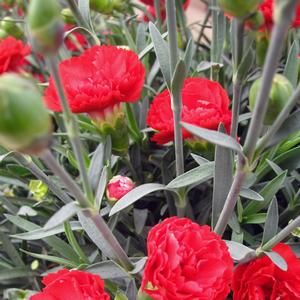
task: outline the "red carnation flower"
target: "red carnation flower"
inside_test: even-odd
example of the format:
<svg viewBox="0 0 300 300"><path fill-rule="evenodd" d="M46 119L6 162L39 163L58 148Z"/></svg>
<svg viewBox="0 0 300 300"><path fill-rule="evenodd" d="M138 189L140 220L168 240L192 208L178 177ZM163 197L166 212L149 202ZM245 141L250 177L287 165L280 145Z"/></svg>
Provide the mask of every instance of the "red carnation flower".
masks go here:
<svg viewBox="0 0 300 300"><path fill-rule="evenodd" d="M278 300L276 299L285 300L293 300L300 299L300 261L294 254L289 246L284 244L279 244L272 249L282 256L288 264L288 270L284 271L280 269L266 256L254 260L249 263L238 266L235 270L232 287L234 294L233 300Z"/></svg>
<svg viewBox="0 0 300 300"><path fill-rule="evenodd" d="M104 283L102 279L98 276L87 272L79 271L75 270L71 271L63 269L55 273L49 274L43 278L43 282L45 286L43 291L30 297L30 300L67 300L71 299L75 300L109 300L110 296L104 291Z"/></svg>
<svg viewBox="0 0 300 300"><path fill-rule="evenodd" d="M217 234L211 231L209 226L201 226L186 218L171 217L165 220L152 228L148 236L147 244L148 252L148 259L145 268L142 283L142 290L155 300L224 300L230 291L230 285L233 273L233 261L229 253L226 245Z"/></svg>
<svg viewBox="0 0 300 300"><path fill-rule="evenodd" d="M205 128L216 130L218 129L218 125L222 122L225 126L228 132L230 131L231 117L231 112L228 108L230 101L226 92L219 83L203 78L189 78L185 80L182 92L182 103L183 107L182 112L182 121ZM166 90L156 96L151 105L147 118L147 124L154 129L158 131L152 138L154 141L160 144L164 144L173 140L174 138L174 134L173 113L171 107L171 98L168 90ZM183 139L188 138L192 136L189 132L183 129Z"/></svg>
<svg viewBox="0 0 300 300"><path fill-rule="evenodd" d="M66 47L71 51L76 51L81 50L80 47L84 50L87 46L87 41L84 35L76 31L73 31L65 40ZM74 26L67 24L65 24L64 29L64 31L68 31L73 29L74 27ZM75 42L74 40L75 38Z"/></svg>
<svg viewBox="0 0 300 300"><path fill-rule="evenodd" d="M93 114L103 112L106 108L111 107L122 102L136 102L140 97L144 82L145 74L145 69L134 52L113 46L95 46L85 51L80 57L73 57L69 59L62 61L59 66L60 73L69 104L71 110L75 113L80 113L84 112ZM52 77L50 79L49 86L45 92L45 101L48 108L54 111L62 111Z"/></svg>
<svg viewBox="0 0 300 300"><path fill-rule="evenodd" d="M21 42L23 41L18 40L13 37L9 36L1 41L0 44L0 74L3 74L5 72L16 72L20 71L23 66L27 64L26 60L25 62L25 57L30 54L30 47L29 45L25 45Z"/></svg>
<svg viewBox="0 0 300 300"><path fill-rule="evenodd" d="M274 0L264 0L264 2L260 4L259 9L262 13L264 17L264 24L261 29L271 30L273 25L273 16L274 4ZM296 12L296 15L293 23L293 27L299 27L300 25L300 6L299 6Z"/></svg>

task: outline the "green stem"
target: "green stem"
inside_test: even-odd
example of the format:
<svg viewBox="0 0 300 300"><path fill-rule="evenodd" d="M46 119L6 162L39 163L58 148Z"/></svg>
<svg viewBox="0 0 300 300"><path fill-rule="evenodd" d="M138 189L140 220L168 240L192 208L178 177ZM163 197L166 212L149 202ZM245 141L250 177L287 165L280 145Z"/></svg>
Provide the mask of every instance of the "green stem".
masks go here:
<svg viewBox="0 0 300 300"><path fill-rule="evenodd" d="M48 168L52 170L54 174L58 176L62 181L66 187L72 194L80 204L82 208L86 208L91 207L91 203L87 201L87 200L78 186L71 177L65 170L57 161L49 150L45 150L40 156L43 161Z"/></svg>
<svg viewBox="0 0 300 300"><path fill-rule="evenodd" d="M246 176L246 172L244 170L245 162L244 158L240 156L238 160L237 170L231 187L226 199L225 204L220 215L220 216L214 229L215 232L221 236L222 236L225 231L227 225L230 218L231 217L237 202L240 192L243 183Z"/></svg>
<svg viewBox="0 0 300 300"><path fill-rule="evenodd" d="M297 217L297 218L288 225L275 236L264 245L262 246L262 250L264 251L268 251L272 249L273 247L286 238L290 235L292 231L293 231L298 227L300 227L300 216Z"/></svg>
<svg viewBox="0 0 300 300"><path fill-rule="evenodd" d="M243 53L243 48L244 22L235 18L233 23L234 35L234 39L233 37L234 45L234 54L233 63L234 67L233 82L233 91L232 114L232 120L230 133L233 138L236 138L238 130L238 120L240 107L240 103L242 90L242 80L238 77L238 73L237 71L242 59Z"/></svg>
<svg viewBox="0 0 300 300"><path fill-rule="evenodd" d="M167 0L166 2L167 22L168 33L169 45L170 59L170 63L171 77L173 76L177 62L178 58L178 49L177 32L176 11L175 0Z"/></svg>
<svg viewBox="0 0 300 300"><path fill-rule="evenodd" d="M260 89L254 109L253 116L251 120L250 125L246 139L244 148L244 152L248 158L250 163L253 158L256 146L257 141L261 133L266 112L267 108L268 101L268 97L271 89L273 78L276 72L278 63L281 56L282 51L284 43L283 42L287 34L288 30L293 18L294 12L299 1L290 1L282 7L280 14L282 18L276 22L272 32L271 41L268 50L264 69L263 69L261 89Z"/></svg>
<svg viewBox="0 0 300 300"><path fill-rule="evenodd" d="M30 170L33 175L34 175L40 180L47 185L52 192L61 200L66 204L71 202L73 201L66 192L64 192L60 186L59 186L54 182L39 168L37 166L32 160L29 156L26 156L19 153L14 153L14 157L18 163L22 165L26 168Z"/></svg>
<svg viewBox="0 0 300 300"><path fill-rule="evenodd" d="M162 1L158 0L154 0L154 4L156 17L159 29L161 25L162 24L161 15L160 2Z"/></svg>
<svg viewBox="0 0 300 300"><path fill-rule="evenodd" d="M51 73L53 77L58 94L63 110L63 116L65 125L68 135L70 141L72 145L73 150L78 163L80 173L83 185L87 200L92 204L94 201L94 196L89 182L86 168L85 163L83 157L83 151L81 142L79 136L79 130L78 125L69 107L67 100L59 74L58 64L56 60L53 56L49 56L49 65Z"/></svg>
<svg viewBox="0 0 300 300"><path fill-rule="evenodd" d="M171 100L173 113L174 125L174 142L175 146L176 168L176 177L184 173L184 165L183 144L181 123L182 105L182 100L181 91L175 94L170 91L171 95ZM167 22L169 42L170 64L171 77L173 76L176 66L178 58L177 28L176 25L176 9L174 0L166 0ZM181 209L178 209L178 215L181 216L185 213L181 211L185 208L181 207Z"/></svg>

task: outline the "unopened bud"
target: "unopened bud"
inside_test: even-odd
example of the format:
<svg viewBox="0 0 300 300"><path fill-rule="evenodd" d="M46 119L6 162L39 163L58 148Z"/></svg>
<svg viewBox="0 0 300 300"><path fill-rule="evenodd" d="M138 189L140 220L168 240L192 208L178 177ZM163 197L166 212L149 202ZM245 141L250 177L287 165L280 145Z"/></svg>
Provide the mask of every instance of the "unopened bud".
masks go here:
<svg viewBox="0 0 300 300"><path fill-rule="evenodd" d="M49 136L51 131L51 119L49 114L45 107L44 107L42 98L36 86L30 81L25 79L19 75L11 73L7 73L0 77L0 144L9 150L32 154L37 154L48 146L50 138Z"/></svg>
<svg viewBox="0 0 300 300"><path fill-rule="evenodd" d="M76 24L76 21L74 16L72 12L69 8L64 8L63 10L62 8L61 14L63 21L67 24L72 24L70 25Z"/></svg>
<svg viewBox="0 0 300 300"><path fill-rule="evenodd" d="M113 202L117 201L120 199L133 189L135 186L134 182L129 178L125 176L117 175L112 178L107 185L107 187L106 193L108 200L109 200Z"/></svg>
<svg viewBox="0 0 300 300"><path fill-rule="evenodd" d="M260 0L218 0L218 3L222 10L226 13L234 17L242 18L248 16L257 10L258 5L260 2Z"/></svg>
<svg viewBox="0 0 300 300"><path fill-rule="evenodd" d="M271 125L285 106L293 92L293 86L287 78L280 74L276 74L274 78L268 100L267 112L264 121L264 125ZM253 84L250 90L249 97L250 106L250 110L253 111L254 109L258 93L261 88L262 82L262 78L258 78Z"/></svg>
<svg viewBox="0 0 300 300"><path fill-rule="evenodd" d="M106 14L111 14L114 8L113 0L90 0L90 7L94 10L101 13Z"/></svg>
<svg viewBox="0 0 300 300"><path fill-rule="evenodd" d="M11 17L6 17L1 21L0 26L0 28L6 32L7 34L12 36L16 38L17 39L21 39L24 35L23 31L22 30Z"/></svg>
<svg viewBox="0 0 300 300"><path fill-rule="evenodd" d="M7 32L0 28L0 42L3 38L4 39L9 36Z"/></svg>
<svg viewBox="0 0 300 300"><path fill-rule="evenodd" d="M61 19L59 2L56 0L49 0L45 1L37 0L31 0L29 7L28 16L28 23L29 27L33 40L33 44L37 51L45 53L55 53L63 42L63 23Z"/></svg>
<svg viewBox="0 0 300 300"><path fill-rule="evenodd" d="M120 104L116 104L115 106L106 108L100 112L95 112L89 113L93 123L104 137L109 136L111 137L112 146L112 150L115 155L123 156L128 152L129 142L129 138L127 124L125 115Z"/></svg>

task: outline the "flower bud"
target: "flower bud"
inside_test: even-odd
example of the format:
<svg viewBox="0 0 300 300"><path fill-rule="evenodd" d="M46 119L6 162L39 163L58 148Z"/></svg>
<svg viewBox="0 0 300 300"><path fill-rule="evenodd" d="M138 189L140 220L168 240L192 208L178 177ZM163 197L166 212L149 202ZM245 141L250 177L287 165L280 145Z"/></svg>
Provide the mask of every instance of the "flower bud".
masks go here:
<svg viewBox="0 0 300 300"><path fill-rule="evenodd" d="M120 199L133 189L135 186L134 182L129 178L125 176L117 175L112 178L107 185L106 195L107 195L108 200L114 202L119 200Z"/></svg>
<svg viewBox="0 0 300 300"><path fill-rule="evenodd" d="M69 8L65 8L61 10L61 14L63 21L67 24L72 24L70 25L76 24L76 21L74 16L72 12Z"/></svg>
<svg viewBox="0 0 300 300"><path fill-rule="evenodd" d="M89 113L93 123L104 137L109 136L111 137L112 146L112 150L115 155L124 155L128 152L129 142L129 138L127 126L126 119L124 112L123 112L121 104L116 104L115 106L107 108L100 112Z"/></svg>
<svg viewBox="0 0 300 300"><path fill-rule="evenodd" d="M104 14L108 14L112 13L112 12L114 8L113 0L90 0L90 5L91 9L95 10L96 11Z"/></svg>
<svg viewBox="0 0 300 300"><path fill-rule="evenodd" d="M123 0L112 0L113 5L113 9L114 9L118 11L124 11L124 10L126 7L127 1Z"/></svg>
<svg viewBox="0 0 300 300"><path fill-rule="evenodd" d="M242 0L218 0L218 3L222 10L226 13L234 17L242 18L248 16L252 13L256 11L259 3L260 3L260 0L246 0L248 1Z"/></svg>
<svg viewBox="0 0 300 300"><path fill-rule="evenodd" d="M288 101L293 92L293 86L287 78L280 74L276 74L274 78L268 100L267 112L264 121L264 125L271 125L275 120L284 107ZM253 111L259 90L261 89L262 79L258 78L253 84L250 90L249 97L250 106L250 110Z"/></svg>
<svg viewBox="0 0 300 300"><path fill-rule="evenodd" d="M11 17L4 17L0 24L0 28L6 32L7 34L12 36L16 38L17 39L21 39L24 35L23 31L22 30Z"/></svg>
<svg viewBox="0 0 300 300"><path fill-rule="evenodd" d="M258 66L263 67L265 61L266 55L269 45L270 37L268 32L263 32L257 32L256 37L256 58Z"/></svg>
<svg viewBox="0 0 300 300"><path fill-rule="evenodd" d="M30 81L25 79L18 75L11 73L7 73L0 77L0 144L6 148L13 151L18 151L30 154L36 154L43 150L48 144L50 139L49 134L51 130L51 119L49 114L43 104L42 98L36 86Z"/></svg>
<svg viewBox="0 0 300 300"><path fill-rule="evenodd" d="M37 51L45 53L55 53L63 42L63 24L60 15L60 7L57 0L49 0L45 1L37 0L31 0L29 7L28 16L28 23L32 38L33 38L33 44Z"/></svg>
<svg viewBox="0 0 300 300"><path fill-rule="evenodd" d="M258 30L264 23L265 22L264 17L261 11L257 11L247 19L247 24L250 28L254 30Z"/></svg>
<svg viewBox="0 0 300 300"><path fill-rule="evenodd" d="M3 38L4 39L9 36L7 32L0 28L0 42Z"/></svg>

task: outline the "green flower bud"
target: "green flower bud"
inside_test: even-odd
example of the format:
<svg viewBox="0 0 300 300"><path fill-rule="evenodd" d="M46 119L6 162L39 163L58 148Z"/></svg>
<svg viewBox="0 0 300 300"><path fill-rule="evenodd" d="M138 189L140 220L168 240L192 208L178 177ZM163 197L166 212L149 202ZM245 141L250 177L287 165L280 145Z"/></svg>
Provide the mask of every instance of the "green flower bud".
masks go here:
<svg viewBox="0 0 300 300"><path fill-rule="evenodd" d="M247 19L247 25L251 27L250 28L254 30L258 30L264 23L264 17L262 13L263 12L257 11Z"/></svg>
<svg viewBox="0 0 300 300"><path fill-rule="evenodd" d="M124 11L126 8L127 1L123 0L112 0L113 5L113 9L117 10L118 11Z"/></svg>
<svg viewBox="0 0 300 300"><path fill-rule="evenodd" d="M112 150L115 155L126 155L128 151L129 143L129 138L127 124L125 115L120 104L117 104L113 107L107 107L104 111L100 112L90 113L90 116L94 124L100 132L103 137L110 136L112 144Z"/></svg>
<svg viewBox="0 0 300 300"><path fill-rule="evenodd" d="M16 38L17 39L21 39L24 35L23 31L22 30L11 17L6 17L1 21L0 26L0 28L6 32L7 34L12 36Z"/></svg>
<svg viewBox="0 0 300 300"><path fill-rule="evenodd" d="M285 106L293 92L293 86L287 78L280 74L276 74L273 81L268 101L267 112L264 121L264 125L271 125ZM262 78L258 78L253 84L250 90L249 97L250 106L250 110L253 111L259 90L260 90L262 82Z"/></svg>
<svg viewBox="0 0 300 300"><path fill-rule="evenodd" d="M269 38L269 33L265 32L257 32L256 37L256 58L258 66L263 67L265 61L266 55L269 46L270 36Z"/></svg>
<svg viewBox="0 0 300 300"><path fill-rule="evenodd" d="M245 17L249 16L249 15L257 10L258 4L262 1L258 0L218 0L218 3L222 10L226 13L234 17L242 18Z"/></svg>
<svg viewBox="0 0 300 300"><path fill-rule="evenodd" d="M35 85L30 81L23 78L19 75L11 73L7 73L0 77L0 144L10 150L31 154L36 154L43 150L48 144L50 139L51 125L51 119L49 114L43 103L41 95Z"/></svg>
<svg viewBox="0 0 300 300"><path fill-rule="evenodd" d="M114 5L113 0L90 0L90 5L91 9L92 9L96 11L104 14L108 14L112 13L113 9L114 9Z"/></svg>
<svg viewBox="0 0 300 300"><path fill-rule="evenodd" d="M67 24L76 24L76 21L72 12L69 8L65 8L61 10L61 14L63 21Z"/></svg>
<svg viewBox="0 0 300 300"><path fill-rule="evenodd" d="M9 36L7 32L0 28L0 42L3 38L4 39Z"/></svg>
<svg viewBox="0 0 300 300"><path fill-rule="evenodd" d="M45 53L55 53L63 42L63 23L61 19L59 2L56 0L49 0L45 1L41 0L31 0L29 7L28 14L28 23L29 27L33 40L33 44L37 51Z"/></svg>

